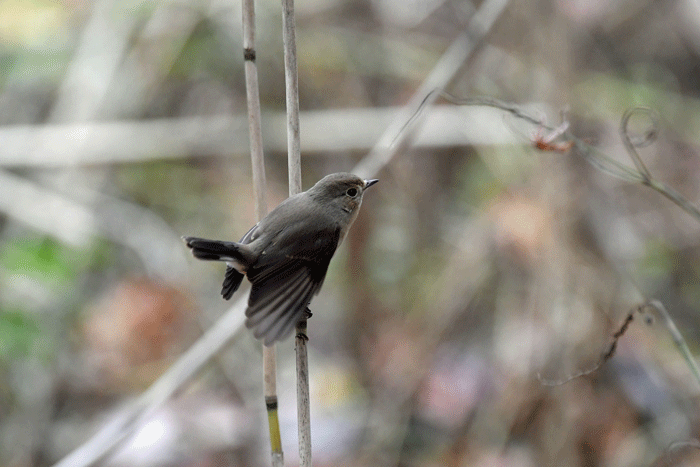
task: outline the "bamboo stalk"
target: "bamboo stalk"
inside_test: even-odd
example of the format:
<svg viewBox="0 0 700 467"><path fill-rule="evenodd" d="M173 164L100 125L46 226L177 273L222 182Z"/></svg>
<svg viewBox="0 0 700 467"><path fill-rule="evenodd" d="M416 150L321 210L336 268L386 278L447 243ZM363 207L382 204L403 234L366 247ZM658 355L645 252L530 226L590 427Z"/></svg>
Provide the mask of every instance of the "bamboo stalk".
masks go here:
<svg viewBox="0 0 700 467"><path fill-rule="evenodd" d="M302 192L300 150L299 100L298 91L298 76L295 31L294 0L282 0L283 12L283 33L286 94L287 128L288 165L289 181L289 196Z"/></svg>
<svg viewBox="0 0 700 467"><path fill-rule="evenodd" d="M300 193L302 185L301 178L298 77L295 33L294 0L282 0L283 14L283 31L286 95L289 190L290 196ZM298 423L299 453L299 466L304 467L312 466L311 455L310 411L309 378L307 340L307 321L304 317L297 325L295 342L297 379L297 401Z"/></svg>
<svg viewBox="0 0 700 467"><path fill-rule="evenodd" d="M243 17L243 37L245 72L249 125L250 147L252 166L253 183L255 194L255 208L258 221L262 219L267 212L265 168L261 130L261 124L259 91L257 75L255 42L255 19L254 0L244 0L242 9ZM263 346L263 379L265 404L268 417L268 425L270 438L271 462L274 467L284 465L278 414L278 401L276 387L276 351L274 346Z"/></svg>
<svg viewBox="0 0 700 467"><path fill-rule="evenodd" d="M261 117L257 69L255 61L256 53L254 44L255 30L255 19L254 0L243 0L243 31L244 61L248 114L253 183L255 194L255 207L258 220L262 219L267 214L266 185L261 125Z"/></svg>

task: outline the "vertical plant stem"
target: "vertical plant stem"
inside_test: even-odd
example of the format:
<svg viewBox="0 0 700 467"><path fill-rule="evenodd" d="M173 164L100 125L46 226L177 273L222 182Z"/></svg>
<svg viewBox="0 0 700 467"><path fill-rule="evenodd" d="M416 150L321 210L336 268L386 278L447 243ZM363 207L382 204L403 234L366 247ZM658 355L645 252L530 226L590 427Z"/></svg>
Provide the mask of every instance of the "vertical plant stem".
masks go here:
<svg viewBox="0 0 700 467"><path fill-rule="evenodd" d="M312 463L311 447L310 418L309 370L308 364L307 339L307 320L303 319L297 324L295 342L296 358L297 380L297 401L298 423L299 451L299 467L311 467Z"/></svg>
<svg viewBox="0 0 700 467"><path fill-rule="evenodd" d="M255 207L258 220L262 219L267 213L266 184L261 125L261 117L256 59L256 52L254 44L255 32L255 19L254 0L243 0L243 32L244 60L249 126L249 135L253 182L255 193Z"/></svg>
<svg viewBox="0 0 700 467"><path fill-rule="evenodd" d="M282 0L283 14L283 30L286 94L288 156L289 184L289 192L290 196L301 192L301 173L298 84L295 30L294 5L293 0ZM304 467L312 466L311 455L310 411L309 382L307 340L307 319L302 319L297 325L295 342L297 377L297 399L299 450L299 466Z"/></svg>
<svg viewBox="0 0 700 467"><path fill-rule="evenodd" d="M276 389L276 347L274 346L263 346L263 367L264 389L265 402L268 418L268 422L272 462L272 467L280 467L284 465L283 451L282 448L278 414L278 401Z"/></svg>
<svg viewBox="0 0 700 467"><path fill-rule="evenodd" d="M302 192L301 173L300 146L299 107L297 60L295 31L294 0L282 0L283 12L283 33L286 89L287 129L289 186L289 196Z"/></svg>
<svg viewBox="0 0 700 467"><path fill-rule="evenodd" d="M257 75L255 41L255 19L254 0L244 0L242 9L243 17L243 35L244 59L249 125L249 133L256 215L258 220L262 219L267 213L265 169L261 129L260 105L258 81ZM272 465L275 467L284 465L278 414L278 401L276 389L276 352L274 345L269 347L263 345L263 373L264 397L268 418Z"/></svg>

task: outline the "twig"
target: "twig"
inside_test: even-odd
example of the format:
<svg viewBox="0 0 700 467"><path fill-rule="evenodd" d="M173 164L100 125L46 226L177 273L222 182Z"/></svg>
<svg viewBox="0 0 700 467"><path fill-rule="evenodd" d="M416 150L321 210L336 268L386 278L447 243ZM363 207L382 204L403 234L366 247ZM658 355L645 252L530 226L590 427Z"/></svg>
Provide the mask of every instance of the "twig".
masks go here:
<svg viewBox="0 0 700 467"><path fill-rule="evenodd" d="M623 336L631 323L635 314L644 312L649 308L656 310L661 316L673 340L679 351L686 361L696 381L700 384L700 370L685 340L668 312L660 301L652 299L637 307L628 314L625 320L617 332L613 335L613 339L608 349L601 357L597 364L587 370L579 372L563 380L544 380L538 372L537 376L544 386L557 386L562 385L580 377L588 375L596 371L614 355L619 338Z"/></svg>
<svg viewBox="0 0 700 467"><path fill-rule="evenodd" d="M297 55L296 50L294 4L294 0L282 0L283 14L283 33L286 93L289 192L290 196L300 193L302 187L301 176L299 111L298 82ZM304 467L310 467L312 463L310 421L309 371L308 365L307 334L307 320L305 316L297 323L295 343L296 356L297 386L298 435L299 449L299 466Z"/></svg>
<svg viewBox="0 0 700 467"><path fill-rule="evenodd" d="M244 58L249 124L250 144L256 212L258 221L262 219L267 213L265 170L261 127L259 89L257 76L255 40L255 19L254 0L244 0L242 10ZM263 346L263 374L264 398L268 419L272 465L276 467L284 465L278 414L278 401L276 387L276 355L275 346Z"/></svg>
<svg viewBox="0 0 700 467"><path fill-rule="evenodd" d="M643 107L630 109L623 115L621 129L626 149L635 163L641 170L629 167L613 159L576 136L569 130L562 132L561 137L573 143L573 146L584 159L592 165L603 172L627 182L640 183L651 188L664 196L700 222L700 209L673 188L664 183L653 178L642 162L635 148L647 146L657 135L657 118L654 112ZM440 96L457 105L486 106L500 109L510 113L519 118L539 127L552 131L556 130L525 111L517 105L489 97L458 98L441 89L434 89L431 95ZM648 114L652 122L651 128L645 132L642 138L633 139L627 132L630 116L640 112ZM417 119L417 115L412 115L401 130L405 132L411 122ZM427 96L416 109L419 114L429 101Z"/></svg>
<svg viewBox="0 0 700 467"><path fill-rule="evenodd" d="M592 374L598 370L609 360L614 356L619 340L625 333L633 320L636 313L640 313L644 311L646 305L640 305L629 312L620 328L612 335L612 341L607 349L602 355L597 363L591 368L576 373L562 380L552 380L544 379L539 372L537 375L538 380L545 386L558 386L563 385L575 379Z"/></svg>
<svg viewBox="0 0 700 467"><path fill-rule="evenodd" d="M377 175L380 170L390 162L410 133L410 129L417 123L419 109L431 103L438 97L434 91L446 87L481 43L508 4L510 0L490 0L482 3L479 9L471 19L465 32L458 36L448 48L411 98L391 122L368 155L353 168L353 172L361 177L372 177Z"/></svg>
<svg viewBox="0 0 700 467"><path fill-rule="evenodd" d="M668 312L662 303L658 300L652 299L647 302L645 306L653 308L661 315L668 330L676 346L690 368L693 375L698 383L700 385L700 370L695 359L689 349L688 345Z"/></svg>
<svg viewBox="0 0 700 467"><path fill-rule="evenodd" d="M573 147L573 141L567 141L559 143L554 142L563 135L570 125L568 121L564 121L563 123L546 135L542 133L541 129L536 130L536 135L533 140L533 146L539 150L544 151L551 151L565 153Z"/></svg>
<svg viewBox="0 0 700 467"><path fill-rule="evenodd" d="M154 383L132 403L122 410L117 417L103 427L87 441L54 465L54 467L88 467L104 459L123 443L133 432L147 420L179 389L205 366L229 341L244 324L244 313L247 302L244 297L240 297L227 312Z"/></svg>
<svg viewBox="0 0 700 467"><path fill-rule="evenodd" d="M522 110L519 106L487 96L464 98L455 96L441 88L436 88L428 92L416 108L415 111L401 127L395 136L392 142L392 146L396 146L398 139L406 136L408 128L412 127L424 110L426 106L433 102L439 97L441 97L453 104L461 106L482 106L491 107L506 111L511 113L517 117L527 121L535 125L539 125L550 130L554 130L554 128L546 126L541 120L535 118Z"/></svg>

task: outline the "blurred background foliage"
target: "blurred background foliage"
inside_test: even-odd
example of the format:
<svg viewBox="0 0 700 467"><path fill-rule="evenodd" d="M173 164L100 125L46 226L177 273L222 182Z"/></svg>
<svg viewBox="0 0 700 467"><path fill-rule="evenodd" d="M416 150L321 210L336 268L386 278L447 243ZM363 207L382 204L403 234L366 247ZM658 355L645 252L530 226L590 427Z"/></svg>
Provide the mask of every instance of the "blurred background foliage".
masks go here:
<svg viewBox="0 0 700 467"><path fill-rule="evenodd" d="M311 303L310 344L314 460L316 465L485 466L595 466L698 465L699 388L660 321L634 320L612 359L592 374L552 388L540 379L561 380L595 365L628 313L651 296L665 303L694 353L700 352L700 226L692 217L645 186L620 181L586 163L575 150L538 152L532 143L544 131L497 110L456 106L440 100L424 116L410 143L383 168L348 239L336 256L321 294ZM3 0L0 4L0 466L50 466L80 445L162 375L230 306L218 296L224 266L193 261L180 240L181 234L237 240L254 223L239 8L236 0ZM456 96L488 95L532 109L545 125L569 121L572 132L616 160L631 165L618 133L621 115L632 106L651 106L660 116L657 141L639 151L653 175L694 201L700 198L700 7L693 0L513 0L447 89ZM481 5L467 0L309 0L296 5L304 188L330 172L353 170ZM259 345L247 332L238 332L230 345L105 460L102 465L156 466L269 465ZM279 1L257 1L257 49L270 207L287 194L284 78ZM297 464L292 340L280 344L278 385L286 461Z"/></svg>

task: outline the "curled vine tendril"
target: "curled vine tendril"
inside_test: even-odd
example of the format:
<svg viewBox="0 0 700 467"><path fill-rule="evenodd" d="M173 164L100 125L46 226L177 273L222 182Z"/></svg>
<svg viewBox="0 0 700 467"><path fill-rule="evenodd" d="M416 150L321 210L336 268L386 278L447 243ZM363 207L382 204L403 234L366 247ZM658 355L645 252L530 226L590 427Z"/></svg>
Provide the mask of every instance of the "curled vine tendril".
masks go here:
<svg viewBox="0 0 700 467"><path fill-rule="evenodd" d="M405 131L424 109L430 97L437 93L445 100L455 105L492 107L500 109L534 125L539 129L553 132L565 142L549 146L542 144L534 147L562 151L572 149L571 153L579 155L596 168L605 173L631 183L640 183L656 191L670 200L690 215L700 222L700 210L684 196L672 187L652 177L639 155L636 149L648 146L656 140L660 130L658 113L653 109L646 107L634 107L627 110L622 117L620 127L621 138L630 157L634 163L634 168L622 163L607 155L574 134L568 129L558 133L555 128L530 114L518 105L489 97L475 97L459 98L437 87L427 95L416 111L405 124L399 133ZM645 116L651 123L644 132L633 134L629 127L633 116Z"/></svg>
<svg viewBox="0 0 700 467"><path fill-rule="evenodd" d="M629 155L638 171L643 175L643 183L649 184L652 179L651 174L643 162L636 149L648 146L656 140L659 130L659 119L658 114L654 109L647 107L634 107L626 110L621 119L620 128L620 133L622 140ZM651 124L642 134L633 135L629 127L630 121L634 115L642 115L648 118Z"/></svg>

